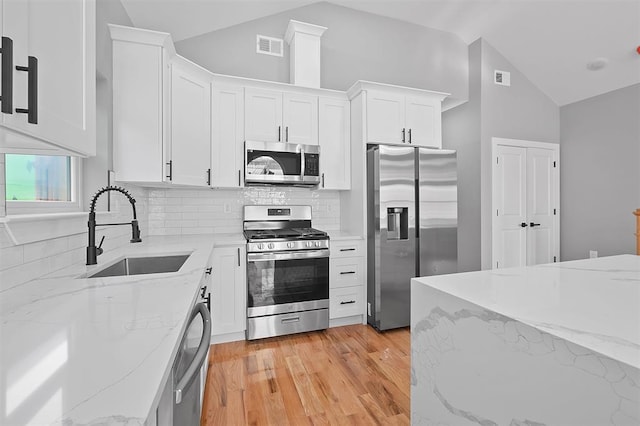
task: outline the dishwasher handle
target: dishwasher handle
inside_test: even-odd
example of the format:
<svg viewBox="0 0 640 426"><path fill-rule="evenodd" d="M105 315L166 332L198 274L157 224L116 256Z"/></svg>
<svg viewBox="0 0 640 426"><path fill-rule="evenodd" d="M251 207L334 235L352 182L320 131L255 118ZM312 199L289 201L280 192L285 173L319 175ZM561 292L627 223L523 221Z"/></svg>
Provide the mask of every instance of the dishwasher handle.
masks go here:
<svg viewBox="0 0 640 426"><path fill-rule="evenodd" d="M204 303L199 303L194 306L189 319L188 324L191 324L192 320L199 314L202 316L203 324L203 333L195 356L182 378L180 378L174 391L175 399L175 404L181 404L183 391L189 388L200 371L200 369L205 360L209 349L211 338L211 319L209 311ZM184 337L186 339L186 331Z"/></svg>

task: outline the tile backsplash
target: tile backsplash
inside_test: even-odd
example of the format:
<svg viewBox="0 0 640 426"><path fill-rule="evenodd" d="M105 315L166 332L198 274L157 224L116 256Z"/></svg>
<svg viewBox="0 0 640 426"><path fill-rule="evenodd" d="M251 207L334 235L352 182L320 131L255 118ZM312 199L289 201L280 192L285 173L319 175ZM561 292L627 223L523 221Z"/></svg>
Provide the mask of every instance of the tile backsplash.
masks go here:
<svg viewBox="0 0 640 426"><path fill-rule="evenodd" d="M148 233L152 235L168 235L242 232L243 205L312 205L312 226L324 230L336 230L340 228L340 199L338 191L323 191L292 187L248 187L240 189L152 189L148 190Z"/></svg>
<svg viewBox="0 0 640 426"><path fill-rule="evenodd" d="M75 218L80 225L76 228L83 232L75 232L66 236L23 244L15 244L4 223L0 223L0 294L5 290L33 279L77 263L84 263L86 259L87 233L86 227L88 213ZM110 226L108 227L98 227L96 231L96 237L98 244L103 235L106 237L103 247L107 250L128 244L131 236L131 228L126 226ZM149 227L146 222L147 210L147 189L130 186L126 186L136 200L136 207L143 238L149 233L144 231ZM125 197L112 197L112 211L118 212L109 220L115 222L131 222L131 210Z"/></svg>
<svg viewBox="0 0 640 426"><path fill-rule="evenodd" d="M312 209L312 222L314 227L327 231L340 230L340 196L338 191L313 190L306 188L284 187L252 187L237 189L142 188L131 185L123 185L136 198L136 206L142 237L153 235L209 234L242 232L243 205L310 205ZM0 222L0 292L33 279L74 264L85 262L87 239L86 225L87 217L83 215L76 219L83 225L76 228L84 231L51 239L16 245L10 236L4 224ZM98 227L96 234L98 243L102 235L106 236L104 246L106 250L129 244L130 227L124 226ZM126 199L117 195L112 197L112 211L118 212L112 222L127 222L131 220L131 210ZM4 201L0 212L4 217ZM3 178L0 184L4 185Z"/></svg>

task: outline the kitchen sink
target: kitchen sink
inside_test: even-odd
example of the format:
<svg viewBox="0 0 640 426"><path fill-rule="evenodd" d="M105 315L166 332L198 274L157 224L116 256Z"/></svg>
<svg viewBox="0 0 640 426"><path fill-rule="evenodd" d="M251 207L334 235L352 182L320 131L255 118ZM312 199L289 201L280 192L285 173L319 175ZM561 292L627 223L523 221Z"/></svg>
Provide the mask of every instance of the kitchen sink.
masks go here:
<svg viewBox="0 0 640 426"><path fill-rule="evenodd" d="M175 272L179 270L191 254L183 254L181 255L165 255L142 257L126 257L110 265L95 273L88 276L88 278L92 278L135 275L145 274L166 273Z"/></svg>

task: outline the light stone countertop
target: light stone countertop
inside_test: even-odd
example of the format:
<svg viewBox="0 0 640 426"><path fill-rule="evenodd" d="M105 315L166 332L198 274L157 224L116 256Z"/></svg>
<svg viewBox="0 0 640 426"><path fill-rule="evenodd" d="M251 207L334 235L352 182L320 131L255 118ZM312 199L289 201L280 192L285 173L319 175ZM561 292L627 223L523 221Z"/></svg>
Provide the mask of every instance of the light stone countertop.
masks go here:
<svg viewBox="0 0 640 426"><path fill-rule="evenodd" d="M341 240L358 239L362 240L364 238L360 235L358 235L338 230L334 230L332 231L327 231L328 235L329 233L330 240L339 241Z"/></svg>
<svg viewBox="0 0 640 426"><path fill-rule="evenodd" d="M146 237L141 244L131 244L103 253L95 266L76 265L15 287L0 293L0 382L2 398L0 402L0 425L41 424L70 425L83 424L143 424L154 410L167 379L192 307L198 298L201 280L214 245L243 244L243 235L223 235ZM192 253L180 270L174 273L88 279L84 277L125 256Z"/></svg>
<svg viewBox="0 0 640 426"><path fill-rule="evenodd" d="M630 255L614 256L539 265L530 267L510 268L418 278L414 281L467 301L486 309L516 320L553 335L634 367L640 369L640 256Z"/></svg>

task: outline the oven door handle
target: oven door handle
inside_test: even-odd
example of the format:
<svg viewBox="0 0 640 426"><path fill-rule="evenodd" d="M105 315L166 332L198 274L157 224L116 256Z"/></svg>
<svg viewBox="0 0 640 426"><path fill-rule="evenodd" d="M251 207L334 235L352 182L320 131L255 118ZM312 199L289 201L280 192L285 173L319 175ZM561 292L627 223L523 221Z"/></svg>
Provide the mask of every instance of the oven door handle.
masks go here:
<svg viewBox="0 0 640 426"><path fill-rule="evenodd" d="M318 258L329 258L329 250L301 250L299 251L269 252L270 253L251 253L247 254L247 260L250 262L269 261L280 260L303 259Z"/></svg>

